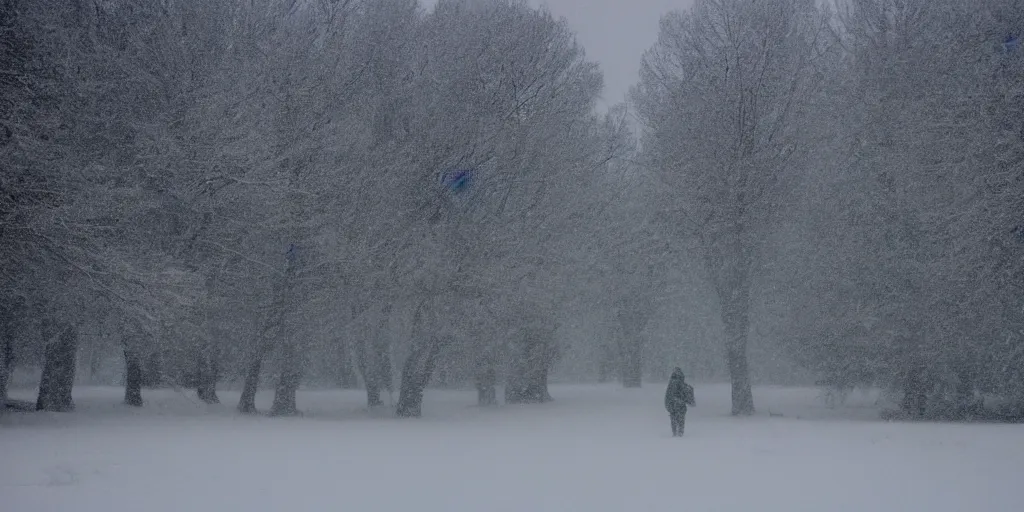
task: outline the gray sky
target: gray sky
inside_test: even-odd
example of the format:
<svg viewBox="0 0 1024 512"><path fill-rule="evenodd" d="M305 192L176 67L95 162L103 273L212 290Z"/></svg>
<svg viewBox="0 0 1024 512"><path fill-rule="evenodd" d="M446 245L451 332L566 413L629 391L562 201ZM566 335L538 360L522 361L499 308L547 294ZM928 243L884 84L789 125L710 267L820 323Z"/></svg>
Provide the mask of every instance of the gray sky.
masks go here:
<svg viewBox="0 0 1024 512"><path fill-rule="evenodd" d="M692 0L529 0L536 5L546 5L554 15L566 18L578 37L578 41L585 47L589 58L599 62L605 74L604 106L621 102L628 92L629 87L636 82L642 53L655 44L660 16L671 10L688 7Z"/></svg>
<svg viewBox="0 0 1024 512"><path fill-rule="evenodd" d="M624 100L630 86L637 82L640 60L644 51L653 46L657 38L658 23L661 16L671 10L688 7L692 0L529 0L530 4L547 6L555 16L565 18L576 33L579 41L586 49L588 58L600 63L605 75L605 88L601 107L606 107ZM422 4L430 8L435 0L421 0Z"/></svg>

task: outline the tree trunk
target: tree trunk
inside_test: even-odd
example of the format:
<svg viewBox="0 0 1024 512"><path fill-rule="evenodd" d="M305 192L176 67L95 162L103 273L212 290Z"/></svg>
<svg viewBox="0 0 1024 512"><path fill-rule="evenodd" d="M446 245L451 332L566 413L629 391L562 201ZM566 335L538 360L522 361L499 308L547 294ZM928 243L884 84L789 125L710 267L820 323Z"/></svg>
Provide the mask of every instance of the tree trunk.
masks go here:
<svg viewBox="0 0 1024 512"><path fill-rule="evenodd" d="M643 371L641 354L642 352L640 335L637 332L636 336L628 336L624 341L622 361L622 383L625 388L640 388L642 384L642 375Z"/></svg>
<svg viewBox="0 0 1024 512"><path fill-rule="evenodd" d="M13 369L13 340L17 328L15 323L17 316L14 312L14 307L8 309L6 303L0 303L0 415L6 410L7 400L7 394L9 379Z"/></svg>
<svg viewBox="0 0 1024 512"><path fill-rule="evenodd" d="M271 416L289 416L298 414L296 395L301 379L301 356L296 333L290 328L288 319L293 299L294 280L299 268L298 251L295 245L290 245L286 253L287 262L284 274L278 283L273 310L276 314L276 322L269 323L267 328L277 325L277 338L279 361L279 374L275 389L275 393L270 412ZM297 200L293 197L292 206L297 209L293 212L293 219L302 218ZM293 179L299 174L297 169L292 174Z"/></svg>
<svg viewBox="0 0 1024 512"><path fill-rule="evenodd" d="M143 372L141 359L136 351L131 349L126 348L124 351L125 363L125 388L124 403L130 406L139 407L143 406L143 400L141 391L143 380Z"/></svg>
<svg viewBox="0 0 1024 512"><path fill-rule="evenodd" d="M429 342L424 346L417 347L405 362L403 369L396 413L401 417L417 417L421 416L423 393L434 371L442 346L441 340L436 337L431 337Z"/></svg>
<svg viewBox="0 0 1024 512"><path fill-rule="evenodd" d="M478 392L478 405L483 406L490 406L497 405L496 392L496 385L497 379L495 367L492 359L487 358L478 370L476 377L476 388Z"/></svg>
<svg viewBox="0 0 1024 512"><path fill-rule="evenodd" d="M743 415L751 415L755 412L746 351L745 344L740 348L730 348L727 356L731 382L732 415L738 416Z"/></svg>
<svg viewBox="0 0 1024 512"><path fill-rule="evenodd" d="M725 232L718 244L713 245L706 256L709 270L714 279L720 303L721 316L725 337L727 365L731 381L732 415L737 416L751 415L755 413L747 354L749 326L751 276L750 249L744 241L744 233L741 224L737 224L731 232Z"/></svg>
<svg viewBox="0 0 1024 512"><path fill-rule="evenodd" d="M73 410L72 390L74 382L76 369L76 358L78 335L76 329L70 325L65 325L54 341L49 339L45 351L45 361L36 406L36 410L61 412Z"/></svg>
<svg viewBox="0 0 1024 512"><path fill-rule="evenodd" d="M339 340L337 344L340 351L338 365L338 384L343 389L357 389L359 385L358 375L354 368L352 353L354 349L342 340Z"/></svg>
<svg viewBox="0 0 1024 512"><path fill-rule="evenodd" d="M537 368L539 369L519 370L517 378L512 379L506 387L505 398L506 403L512 404L533 403L543 403L553 400L548 389L547 384L548 368Z"/></svg>
<svg viewBox="0 0 1024 512"><path fill-rule="evenodd" d="M958 381L955 391L956 412L958 421L969 421L984 414L983 401L977 399L975 393L977 390L977 371L970 362L960 362L957 371L957 377Z"/></svg>
<svg viewBox="0 0 1024 512"><path fill-rule="evenodd" d="M216 392L216 380L201 375L201 379L199 386L197 386L197 395L200 400L208 404L219 404L220 402Z"/></svg>
<svg viewBox="0 0 1024 512"><path fill-rule="evenodd" d="M269 331L275 327L280 330L283 324L283 313L278 313L275 321L268 322L260 333L256 348L249 363L238 406L238 411L244 414L254 414L258 412L255 405L255 398L259 388L259 384L264 360L274 346L268 340Z"/></svg>
<svg viewBox="0 0 1024 512"><path fill-rule="evenodd" d="M548 382L549 372L550 370L548 366L544 366L541 371L538 382L539 390L538 389L542 402L549 402L554 400L549 391Z"/></svg>
<svg viewBox="0 0 1024 512"><path fill-rule="evenodd" d="M95 381L96 376L100 373L102 362L102 352L94 346L89 355L89 382L91 383Z"/></svg>
<svg viewBox="0 0 1024 512"><path fill-rule="evenodd" d="M901 409L908 415L913 418L922 419L926 414L927 400L927 390L925 383L924 375L926 370L920 366L914 366L908 372L904 382L904 393L901 402Z"/></svg>
<svg viewBox="0 0 1024 512"><path fill-rule="evenodd" d="M505 386L504 399L506 404L518 404L522 403L535 402L531 397L529 382L528 365L521 360L514 358L511 363L507 376Z"/></svg>
<svg viewBox="0 0 1024 512"><path fill-rule="evenodd" d="M0 414L6 409L7 394L9 379L12 372L14 363L13 350L13 343L10 336L6 333L0 333L4 337L0 341L0 370Z"/></svg>
<svg viewBox="0 0 1024 512"><path fill-rule="evenodd" d="M199 399L208 404L219 404L220 402L216 392L216 385L219 378L218 364L214 356L205 350L199 356L198 360L197 383L197 394Z"/></svg>
<svg viewBox="0 0 1024 512"><path fill-rule="evenodd" d="M605 383L614 379L615 370L622 367L621 362L621 350L617 350L614 344L609 343L602 345L598 367L598 382Z"/></svg>
<svg viewBox="0 0 1024 512"><path fill-rule="evenodd" d="M627 388L640 388L642 384L643 366L642 356L643 348L643 332L648 321L653 304L649 304L645 297L635 297L630 301L620 303L617 314L621 336L619 338L618 350L619 372L623 386Z"/></svg>
<svg viewBox="0 0 1024 512"><path fill-rule="evenodd" d="M727 345L726 349L727 364L731 380L732 415L751 415L755 413L747 356L748 332L748 324L747 311L739 310L723 316Z"/></svg>
<svg viewBox="0 0 1024 512"><path fill-rule="evenodd" d="M505 390L505 402L510 404L525 403L540 403L553 400L547 388L547 377L552 358L552 350L551 343L546 333L527 331L520 344L519 354L513 358L510 374Z"/></svg>
<svg viewBox="0 0 1024 512"><path fill-rule="evenodd" d="M246 375L238 407L239 412L246 414L255 414L257 411L255 404L255 397L258 390L263 361L267 350L261 346L249 364Z"/></svg>
<svg viewBox="0 0 1024 512"><path fill-rule="evenodd" d="M493 406L497 405L496 390L496 384L492 381L487 384L478 384L477 388L478 392L478 406Z"/></svg>
<svg viewBox="0 0 1024 512"><path fill-rule="evenodd" d="M252 354L252 358L249 362L238 406L238 411L244 414L254 414L258 412L255 405L255 398L259 388L260 378L262 374L262 367L265 359L274 346L269 340L269 332L276 327L279 331L283 325L284 314L282 309L276 309L277 313L272 321L268 321L259 334L255 352Z"/></svg>
<svg viewBox="0 0 1024 512"><path fill-rule="evenodd" d="M928 401L928 391L927 378L928 366L921 352L923 341L920 333L924 330L914 321L909 328L911 334L902 335L896 340L903 349L902 360L902 366L905 370L902 383L903 395L900 405L903 412L910 417L920 419L925 418Z"/></svg>
<svg viewBox="0 0 1024 512"><path fill-rule="evenodd" d="M367 406L371 408L376 407L383 406L384 404L381 397L381 388L375 385L369 385L366 387L367 399Z"/></svg>
<svg viewBox="0 0 1024 512"><path fill-rule="evenodd" d="M289 416L298 414L296 398L297 391L301 381L301 366L299 350L294 340L289 339L285 341L281 349L281 368L270 413L273 416Z"/></svg>
<svg viewBox="0 0 1024 512"><path fill-rule="evenodd" d="M387 352L387 346L380 342L363 341L358 345L357 358L357 366L362 375L367 394L367 403L369 407L375 407L383 405L381 398L381 392L384 388L390 391L392 387L391 382L392 377L390 357Z"/></svg>
<svg viewBox="0 0 1024 512"><path fill-rule="evenodd" d="M367 395L367 405L371 408L383 405L381 398L381 391L380 378L378 374L379 365L376 360L377 351L376 347L372 347L369 340L365 339L359 343L357 357L357 366L362 376Z"/></svg>

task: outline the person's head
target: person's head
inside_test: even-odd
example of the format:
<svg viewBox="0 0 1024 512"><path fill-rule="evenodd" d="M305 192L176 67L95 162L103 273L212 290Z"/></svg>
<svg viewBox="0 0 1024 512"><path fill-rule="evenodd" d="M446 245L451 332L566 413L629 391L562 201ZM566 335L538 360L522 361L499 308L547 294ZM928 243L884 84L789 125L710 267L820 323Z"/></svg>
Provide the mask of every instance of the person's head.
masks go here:
<svg viewBox="0 0 1024 512"><path fill-rule="evenodd" d="M680 367L675 367L673 371L672 376L674 378L680 379L680 380L684 379L684 375Z"/></svg>

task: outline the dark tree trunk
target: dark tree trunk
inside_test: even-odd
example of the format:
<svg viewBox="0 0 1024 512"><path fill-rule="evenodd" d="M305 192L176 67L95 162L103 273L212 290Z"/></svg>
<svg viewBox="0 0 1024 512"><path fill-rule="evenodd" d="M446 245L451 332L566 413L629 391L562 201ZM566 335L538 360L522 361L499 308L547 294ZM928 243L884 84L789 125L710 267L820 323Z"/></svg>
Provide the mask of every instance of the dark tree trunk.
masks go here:
<svg viewBox="0 0 1024 512"><path fill-rule="evenodd" d="M364 341L359 344L357 354L357 366L362 375L367 394L367 403L369 407L375 407L383 405L381 398L381 391L385 389L390 391L392 387L391 382L392 378L391 363L386 344L380 342Z"/></svg>
<svg viewBox="0 0 1024 512"><path fill-rule="evenodd" d="M208 404L219 404L220 402L216 392L216 380L203 377L201 377L202 379L197 387L197 395L200 400Z"/></svg>
<svg viewBox="0 0 1024 512"><path fill-rule="evenodd" d="M505 402L510 404L525 403L540 403L552 400L547 387L547 378L553 350L547 333L528 330L521 341L517 356L513 358L511 370L505 390Z"/></svg>
<svg viewBox="0 0 1024 512"><path fill-rule="evenodd" d="M748 332L748 324L746 310L728 315L724 315L725 329L727 348L726 353L728 370L730 374L731 383L732 415L739 416L751 415L755 413L747 356Z"/></svg>
<svg viewBox="0 0 1024 512"><path fill-rule="evenodd" d="M553 397L550 394L548 385L549 369L546 365L540 372L538 385L542 403L543 402L548 402L553 401Z"/></svg>
<svg viewBox="0 0 1024 512"><path fill-rule="evenodd" d="M143 400L141 391L143 380L143 371L141 359L136 351L127 348L124 350L125 364L125 390L124 403L130 406L139 407L143 406Z"/></svg>
<svg viewBox="0 0 1024 512"><path fill-rule="evenodd" d="M376 339L372 336L365 336L356 346L356 366L362 378L367 394L367 402L369 407L375 407L383 405L381 398L381 391L385 389L390 393L393 389L393 373L388 343L378 336L386 329L392 308L390 304L385 304L381 312L381 316L376 333Z"/></svg>
<svg viewBox="0 0 1024 512"><path fill-rule="evenodd" d="M91 384L99 373L100 373L102 360L101 357L101 351L94 348L90 351L89 364L89 381Z"/></svg>
<svg viewBox="0 0 1024 512"><path fill-rule="evenodd" d="M364 348L363 356L360 367L367 395L367 403L368 407L377 407L383 405L381 394L382 383L379 373L379 364L376 360L376 349L372 348Z"/></svg>
<svg viewBox="0 0 1024 512"><path fill-rule="evenodd" d="M25 302L20 298L10 302L0 302L0 413L4 412L7 406L7 396L10 379L15 364L14 353L14 340L19 329L23 324L24 319L28 317L28 312L25 307Z"/></svg>
<svg viewBox="0 0 1024 512"><path fill-rule="evenodd" d="M612 344L607 344L602 347L600 360L598 364L598 382L603 383L611 381L614 377L616 369L622 366L620 362L621 355Z"/></svg>
<svg viewBox="0 0 1024 512"><path fill-rule="evenodd" d="M957 371L958 382L955 391L955 401L957 405L957 419L963 421L969 421L984 414L984 410L983 401L977 399L975 393L977 390L977 379L978 373L971 363L964 361L959 364Z"/></svg>
<svg viewBox="0 0 1024 512"><path fill-rule="evenodd" d="M530 397L528 368L527 364L520 360L513 358L507 375L504 392L504 399L506 404L517 404L531 402Z"/></svg>
<svg viewBox="0 0 1024 512"><path fill-rule="evenodd" d="M239 412L247 414L253 414L257 412L255 404L255 397L258 390L263 361L266 353L266 349L260 348L249 363L238 407Z"/></svg>
<svg viewBox="0 0 1024 512"><path fill-rule="evenodd" d="M640 388L642 385L642 371L641 342L639 332L634 336L628 336L623 347L622 368L622 383L625 388Z"/></svg>
<svg viewBox="0 0 1024 512"><path fill-rule="evenodd" d="M422 403L424 391L434 371L443 343L439 338L431 337L429 342L416 348L406 361L403 367L396 414L401 417L421 417Z"/></svg>
<svg viewBox="0 0 1024 512"><path fill-rule="evenodd" d="M392 363L388 345L380 345L377 360L378 366L377 373L379 380L379 385L381 389L390 393L394 392Z"/></svg>
<svg viewBox="0 0 1024 512"><path fill-rule="evenodd" d="M497 405L496 390L496 385L492 384L488 385L480 385L477 387L478 393L478 406L493 406Z"/></svg>
<svg viewBox="0 0 1024 512"><path fill-rule="evenodd" d="M274 416L287 416L299 414L296 398L297 391L301 381L301 366L299 350L294 340L286 340L281 349L281 365L280 374L275 389L275 394L270 413Z"/></svg>
<svg viewBox="0 0 1024 512"><path fill-rule="evenodd" d="M238 406L238 411L244 414L254 414L258 412L255 405L255 398L259 388L263 364L266 357L274 347L268 340L269 331L276 326L279 330L283 320L283 314L278 314L276 323L268 322L260 333L256 348L248 365L241 395Z"/></svg>
<svg viewBox="0 0 1024 512"><path fill-rule="evenodd" d="M353 349L349 345L340 339L337 344L340 351L338 365L338 383L342 389L357 389L359 386L359 381L357 373L354 368L354 363L352 355Z"/></svg>
<svg viewBox="0 0 1024 512"><path fill-rule="evenodd" d="M517 376L511 379L505 390L505 402L511 404L538 403L553 401L547 386L547 376L548 372L547 368L540 368L528 370L521 369L513 373Z"/></svg>
<svg viewBox="0 0 1024 512"><path fill-rule="evenodd" d="M287 322L293 296L294 279L298 271L299 261L298 251L295 245L290 245L286 254L287 263L284 274L277 283L272 307L273 317L260 337L269 340L269 331L276 328L276 333L279 361L279 373L275 389L275 393L270 412L274 416L298 415L296 395L301 379L301 366L298 342L293 329L290 329ZM296 219L302 218L298 209L292 213ZM298 170L292 177L293 186ZM259 357L262 362L263 351L261 349ZM299 203L296 201L291 204L297 208ZM258 378L258 366L255 378Z"/></svg>
<svg viewBox="0 0 1024 512"><path fill-rule="evenodd" d="M475 382L478 393L478 405L483 406L490 406L497 405L496 390L497 377L495 368L492 360L487 359L477 373Z"/></svg>
<svg viewBox="0 0 1024 512"><path fill-rule="evenodd" d="M385 405L381 397L381 388L377 386L373 385L372 386L368 385L366 388L367 398L367 405L371 408Z"/></svg>
<svg viewBox="0 0 1024 512"><path fill-rule="evenodd" d="M13 347L13 343L10 336L6 333L0 333L3 337L0 341L0 367L0 414L4 411L6 407L8 387L9 379L14 366Z"/></svg>
<svg viewBox="0 0 1024 512"><path fill-rule="evenodd" d="M927 399L927 390L924 377L925 369L919 366L915 366L909 370L904 382L903 397L901 403L901 409L909 416L913 418L922 419L926 415Z"/></svg>
<svg viewBox="0 0 1024 512"><path fill-rule="evenodd" d="M238 406L238 411L245 414L254 414L258 412L255 405L255 398L259 388L260 378L262 374L262 367L265 359L272 349L274 345L267 341L268 332L276 324L269 323L260 334L260 340L257 345L256 351L252 354L252 358L249 362Z"/></svg>
<svg viewBox="0 0 1024 512"><path fill-rule="evenodd" d="M642 362L643 340L643 332L650 314L649 310L654 306L648 304L644 297L636 297L632 301L619 304L618 318L621 335L619 339L618 349L619 373L624 388L641 388L642 382L643 366Z"/></svg>
<svg viewBox="0 0 1024 512"><path fill-rule="evenodd" d="M923 341L918 333L922 332L921 326L912 324L909 331L914 334L900 336L897 340L903 351L902 359L904 371L902 386L903 390L903 395L900 406L902 410L908 417L920 419L925 418L928 401L927 373L928 369L921 353Z"/></svg>
<svg viewBox="0 0 1024 512"><path fill-rule="evenodd" d="M74 382L76 369L76 358L78 335L74 327L66 324L60 331L55 340L49 340L45 349L45 359L36 406L37 410L62 412L73 410L72 390Z"/></svg>
<svg viewBox="0 0 1024 512"><path fill-rule="evenodd" d="M215 357L208 353L201 353L198 359L198 366L196 387L198 398L208 404L219 404L220 402L216 392L216 386L219 379L219 371L218 364Z"/></svg>
<svg viewBox="0 0 1024 512"><path fill-rule="evenodd" d="M737 416L753 415L755 411L747 356L748 346L752 258L751 254L752 248L742 222L737 221L732 227L717 234L716 240L707 247L706 264L714 283L719 300L721 320L724 328L727 364L731 381L732 415ZM739 220L744 217L741 209L737 214Z"/></svg>

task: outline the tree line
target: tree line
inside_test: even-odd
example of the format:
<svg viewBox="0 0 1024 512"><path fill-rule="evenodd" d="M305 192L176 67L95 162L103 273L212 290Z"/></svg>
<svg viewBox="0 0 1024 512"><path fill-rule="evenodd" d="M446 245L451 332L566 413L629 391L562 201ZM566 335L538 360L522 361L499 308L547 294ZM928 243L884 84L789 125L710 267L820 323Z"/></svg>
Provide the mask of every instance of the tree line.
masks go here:
<svg viewBox="0 0 1024 512"><path fill-rule="evenodd" d="M245 383L239 410L252 413L261 378L275 386L272 414L296 413L296 390L313 369L348 387L361 377L370 405L379 405L381 390L392 387L392 367L401 360L398 414L419 415L423 390L441 359L449 376L478 382L483 402L493 402L497 375L506 374L507 401L547 400L546 375L557 353L553 337L559 318L578 301L571 285L585 272L601 272L591 250L615 236L596 240L573 230L596 203L580 191L609 188L632 141L621 109L602 115L594 113L603 78L561 19L517 1L442 0L428 11L412 0L281 1L5 0L0 11L3 29L2 192L0 206L4 384L13 365L39 363L43 369L37 409L69 410L81 330L103 333L124 357L127 404L142 405L142 388L162 382L195 390L206 402L218 402L217 384L228 379Z"/></svg>
<svg viewBox="0 0 1024 512"><path fill-rule="evenodd" d="M473 382L481 404L493 404L501 382L507 403L548 401L547 376L558 361L587 358L631 388L653 373L652 325L680 312L671 302L685 296L711 309L705 343L720 347L737 416L755 412L750 346L771 342L771 357L794 361L829 387L875 386L898 393L901 415L964 418L983 414L983 397L1024 404L1024 111L1024 69L1017 41L1024 27L1023 0L907 2L903 0L702 0L662 18L657 43L645 54L628 104L597 113L603 77L563 20L519 0L441 0L428 10L413 0L33 0L0 0L0 398L15 365L42 366L37 409L68 411L84 332L100 333L100 350L124 360L125 403L142 406L145 386L187 387L212 404L223 381L243 383L239 410L252 413L261 382L274 386L273 414L295 414L297 388L314 378L365 389L371 407L398 383L398 415L418 416L428 384ZM563 339L568 325L597 316L601 335L571 344Z"/></svg>
<svg viewBox="0 0 1024 512"><path fill-rule="evenodd" d="M1017 0L907 2L903 0L841 0L830 4L808 0L697 0L692 9L663 17L657 44L644 57L640 83L632 94L644 127L641 152L653 176L665 184L662 202L679 231L697 239L720 302L736 414L752 413L753 403L745 353L753 324L779 341L789 355L831 387L878 386L898 393L901 415L964 419L984 414L984 398L1010 399L1024 418L1024 216L1024 62L1017 44L1024 26L1024 4Z"/></svg>

